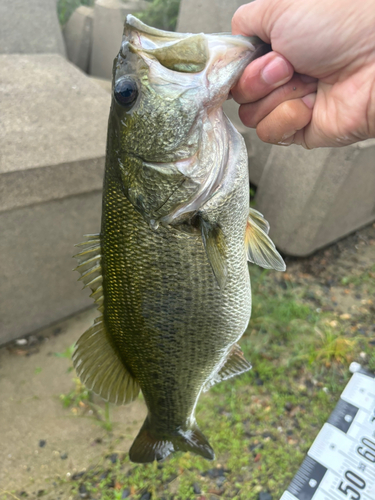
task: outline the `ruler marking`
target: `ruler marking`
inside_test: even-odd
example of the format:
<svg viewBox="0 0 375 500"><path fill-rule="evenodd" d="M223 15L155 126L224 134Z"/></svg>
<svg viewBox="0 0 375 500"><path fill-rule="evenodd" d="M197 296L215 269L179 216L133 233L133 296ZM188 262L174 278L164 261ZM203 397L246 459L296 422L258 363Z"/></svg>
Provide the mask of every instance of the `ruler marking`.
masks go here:
<svg viewBox="0 0 375 500"><path fill-rule="evenodd" d="M354 498L358 492L358 500L375 500L375 463L371 462L372 452L375 456L371 443L375 443L375 374L370 374L362 369L357 369L346 386L335 408L316 437L298 471L280 500L345 500L345 492L341 493L338 488L341 484L344 489L348 487L346 494ZM361 445L363 456L357 451Z"/></svg>

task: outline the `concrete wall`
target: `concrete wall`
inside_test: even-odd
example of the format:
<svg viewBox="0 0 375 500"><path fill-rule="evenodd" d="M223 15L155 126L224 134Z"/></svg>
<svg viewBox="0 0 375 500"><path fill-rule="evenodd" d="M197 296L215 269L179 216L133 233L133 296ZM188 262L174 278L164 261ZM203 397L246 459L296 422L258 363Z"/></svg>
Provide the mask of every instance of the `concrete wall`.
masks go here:
<svg viewBox="0 0 375 500"><path fill-rule="evenodd" d="M127 15L143 10L147 6L147 2L140 0L125 3L120 0L96 0L94 10L94 17L90 68L89 73L94 76L105 79L112 79L113 60L120 50L124 27L124 22Z"/></svg>
<svg viewBox="0 0 375 500"><path fill-rule="evenodd" d="M56 2L49 0L0 0L0 54L8 53L58 53L65 56L65 48L57 14Z"/></svg>
<svg viewBox="0 0 375 500"><path fill-rule="evenodd" d="M91 55L92 45L92 34L93 28L94 10L93 8L82 5L75 10L64 27L63 31L66 48L67 56L70 61L86 73L88 74Z"/></svg>
<svg viewBox="0 0 375 500"><path fill-rule="evenodd" d="M58 54L12 55L0 55L0 113L2 120L0 179L0 277L0 344L32 332L92 304L91 300L77 281L79 275L71 271L75 264L71 256L75 253L74 244L82 241L82 235L100 230L101 194L105 155L106 133L111 96Z"/></svg>
<svg viewBox="0 0 375 500"><path fill-rule="evenodd" d="M208 33L231 32L231 20L235 11L242 5L250 1L238 0L181 0L179 15L176 31L197 33L202 32Z"/></svg>
<svg viewBox="0 0 375 500"><path fill-rule="evenodd" d="M270 236L280 249L287 254L299 256L307 255L324 246L375 220L375 141L373 139L342 148L323 148L311 151L295 146L285 148L273 146L260 178L256 198L257 207L271 224Z"/></svg>

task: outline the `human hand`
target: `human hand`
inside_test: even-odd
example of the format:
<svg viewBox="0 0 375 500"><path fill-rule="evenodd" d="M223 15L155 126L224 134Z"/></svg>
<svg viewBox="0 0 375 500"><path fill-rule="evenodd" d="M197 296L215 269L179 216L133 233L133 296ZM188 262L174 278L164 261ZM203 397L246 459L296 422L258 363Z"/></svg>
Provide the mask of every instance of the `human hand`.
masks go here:
<svg viewBox="0 0 375 500"><path fill-rule="evenodd" d="M256 35L272 45L273 51L249 64L238 83L231 91L234 98L240 105L239 114L244 124L257 130L258 136L265 142L284 145L299 144L307 148L346 145L375 136L375 0L364 0L359 4L350 0L258 0L242 6L236 11L232 21L233 34Z"/></svg>

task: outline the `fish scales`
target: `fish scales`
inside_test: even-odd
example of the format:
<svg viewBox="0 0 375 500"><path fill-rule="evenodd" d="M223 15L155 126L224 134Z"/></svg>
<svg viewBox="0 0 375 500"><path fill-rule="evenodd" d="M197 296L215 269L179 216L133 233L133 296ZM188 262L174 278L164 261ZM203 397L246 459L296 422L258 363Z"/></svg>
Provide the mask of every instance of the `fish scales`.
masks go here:
<svg viewBox="0 0 375 500"><path fill-rule="evenodd" d="M119 404L129 403L142 391L148 410L147 417L129 452L131 460L142 463L163 459L174 451L191 451L209 459L214 458L214 452L196 423L195 408L200 394L214 384L250 369L237 342L247 327L251 311L250 279L247 261L281 270L286 267L268 236L268 224L261 215L249 206L249 185L246 148L242 138L224 115L220 105L248 62L257 55L257 41L225 35L195 35L168 33L149 27L128 15L123 43L114 65L113 96L109 121L101 229L100 234L90 235L78 254L80 280L92 289L92 295L102 314L77 342L72 361L80 378L92 390L107 400Z"/></svg>
<svg viewBox="0 0 375 500"><path fill-rule="evenodd" d="M140 383L152 414L161 425L182 426L194 407L197 391L203 384L230 345L234 343L246 328L251 306L251 300L249 280L238 279L247 274L247 264L243 244L248 213L248 189L247 164L243 161L243 168L231 197L226 204L233 210L226 210L220 220L223 231L228 239L228 281L223 293L217 285L205 252L200 235L191 235L161 227L157 232L151 230L149 226L119 190L118 186L107 173L104 190L104 204L106 208L103 214L102 236L103 246L103 267L106 271L103 282L106 299L105 317L111 333L115 339L130 369ZM137 336L137 344L132 343L133 336ZM164 402L159 398L167 398L168 404ZM166 407L170 408L167 414L163 413ZM116 198L116 203L108 204ZM106 249L115 249L109 253Z"/></svg>

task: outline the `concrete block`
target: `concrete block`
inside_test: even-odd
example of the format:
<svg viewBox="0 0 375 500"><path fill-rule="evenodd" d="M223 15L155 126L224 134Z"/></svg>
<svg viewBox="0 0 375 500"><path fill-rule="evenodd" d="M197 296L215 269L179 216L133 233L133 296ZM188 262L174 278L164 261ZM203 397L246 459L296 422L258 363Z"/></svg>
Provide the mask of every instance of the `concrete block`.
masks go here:
<svg viewBox="0 0 375 500"><path fill-rule="evenodd" d="M94 13L94 9L86 6L79 6L73 13L64 27L63 32L66 48L67 56L70 61L86 73L88 73L90 61L92 41L92 34Z"/></svg>
<svg viewBox="0 0 375 500"><path fill-rule="evenodd" d="M63 38L57 14L56 2L49 0L0 0L0 18L1 22L0 37L0 54L7 54L16 53L21 54L44 53L58 53L65 56L65 50Z"/></svg>
<svg viewBox="0 0 375 500"><path fill-rule="evenodd" d="M2 118L0 168L0 276L0 344L34 331L92 304L77 282L78 274L71 272L74 262L71 257L74 252L73 244L82 241L82 234L98 231L100 227L101 193L105 154L106 133L110 101L110 95L93 82L72 64L56 54L20 55L0 55L0 114Z"/></svg>
<svg viewBox="0 0 375 500"><path fill-rule="evenodd" d="M124 3L120 0L96 0L94 9L93 37L90 68L90 74L97 77L111 80L113 61L119 51L121 44L125 18L128 14L132 14L143 10L148 3L143 1L136 1Z"/></svg>
<svg viewBox="0 0 375 500"><path fill-rule="evenodd" d="M196 33L203 32L208 33L231 32L231 20L235 11L243 4L249 3L249 1L243 0L181 0L179 13L176 31Z"/></svg>
<svg viewBox="0 0 375 500"><path fill-rule="evenodd" d="M375 220L375 140L371 139L354 145L341 148L323 148L309 151L296 146L283 147L273 146L258 185L256 196L257 209L264 214L271 226L270 236L280 250L289 255L305 256L326 245Z"/></svg>
<svg viewBox="0 0 375 500"><path fill-rule="evenodd" d="M75 243L83 240L82 235L91 232L98 232L100 227L101 197L100 190L88 194L53 200L0 213L0 224L2 236L0 240L0 251L3 259L0 265L2 280L0 291L0 344L21 337L71 315L76 312L92 305L92 300L81 290L82 286L77 282L78 274L71 272L75 264L72 258Z"/></svg>
<svg viewBox="0 0 375 500"><path fill-rule="evenodd" d="M112 81L108 79L104 79L93 77L91 75L90 79L106 91L109 92L111 92L112 88Z"/></svg>

